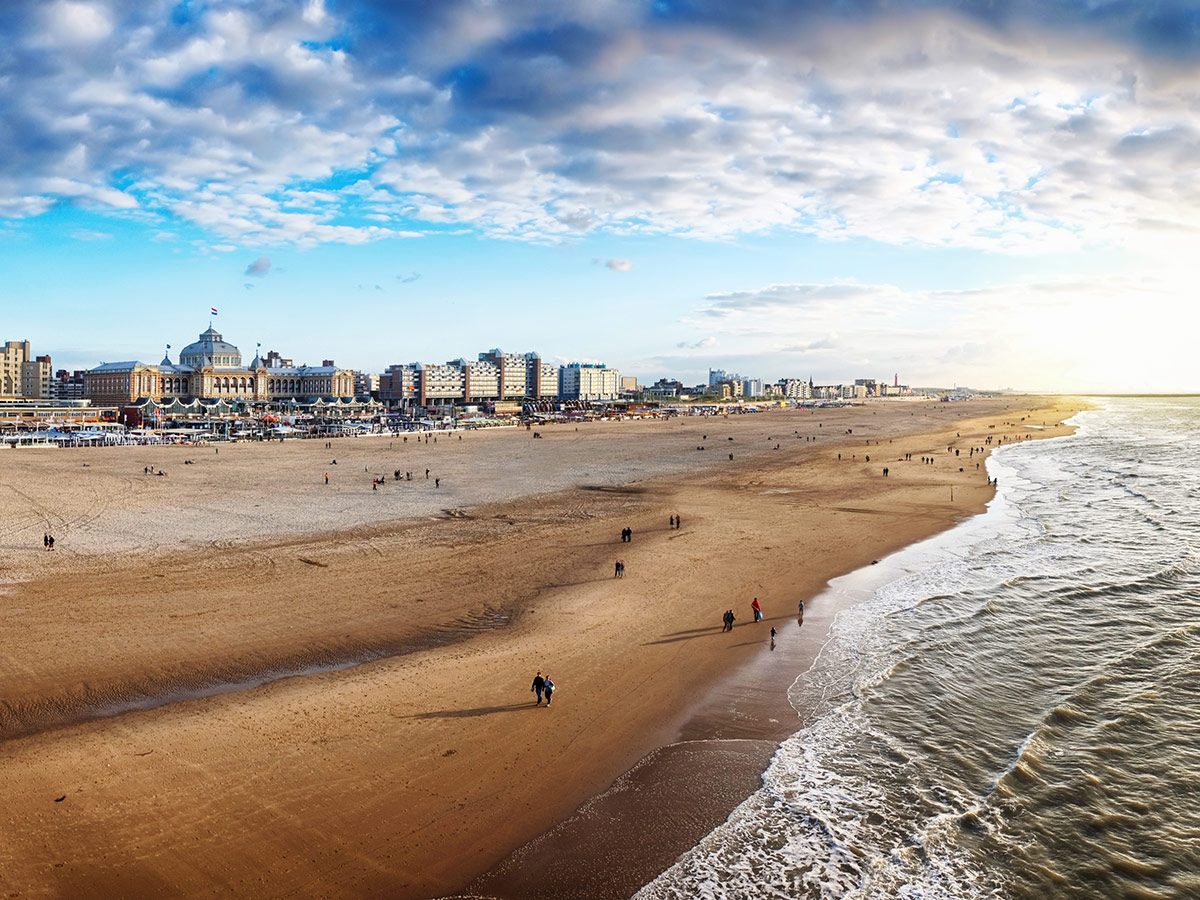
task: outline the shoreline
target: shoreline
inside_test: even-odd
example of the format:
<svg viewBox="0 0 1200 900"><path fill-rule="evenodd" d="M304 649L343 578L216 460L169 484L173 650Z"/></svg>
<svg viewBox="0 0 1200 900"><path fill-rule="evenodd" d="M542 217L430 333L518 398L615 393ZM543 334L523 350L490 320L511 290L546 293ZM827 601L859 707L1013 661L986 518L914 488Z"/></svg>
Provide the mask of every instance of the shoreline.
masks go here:
<svg viewBox="0 0 1200 900"><path fill-rule="evenodd" d="M809 596L797 595L805 604L803 614L791 617L796 627L779 623L779 638L713 684L703 698L695 702L679 726L676 740L653 749L603 791L586 800L570 817L520 847L462 889L437 900L626 900L658 877L720 825L762 785L762 777L782 742L801 728L802 711L792 706L787 693L798 677L811 666L829 638L836 615L860 602L832 589L832 580L866 574L871 566L949 532L986 512L987 504L895 547L831 577L824 587ZM1036 429L1050 431L1033 439L1046 439L1074 433L1074 426ZM620 870L610 864L620 859Z"/></svg>
<svg viewBox="0 0 1200 900"><path fill-rule="evenodd" d="M405 642L433 627L464 628L490 609L512 616L502 628L470 634L461 642L343 669L4 741L10 757L0 768L0 786L20 798L0 826L13 854L0 885L45 897L81 884L105 884L128 897L221 891L232 896L324 895L422 897L451 894L600 795L656 748L678 744L681 774L695 769L697 742L678 743L702 685L718 685L758 657L762 643L740 613L734 641L721 642L718 604L743 608L748 593L763 595L768 622L781 621L778 597L812 593L849 566L848 545L874 558L947 526L991 494L972 473L963 473L963 497L952 507L928 494L960 476L947 465L908 469L913 480L883 482L857 459L840 466L827 457L838 445L857 458L848 436L823 435L819 447L795 437L790 453L773 454L759 430L783 422L820 433L798 417L746 418L741 422L678 423L681 430L601 428L576 440L534 442L556 453L577 487L522 500L466 506L464 513L353 528L330 541L289 534L260 545L227 544L216 556L199 548L146 568L78 555L70 567L85 566L100 597L71 596L62 622L62 582L46 576L13 586L5 597L3 657L19 664L0 684L6 701L24 696L32 708L58 694L130 693L156 678L176 684L240 667L262 668L299 648L313 655L384 640ZM658 476L636 460L688 442L694 426L730 433L739 449L736 468L708 462L698 474ZM933 453L930 438L980 406L932 410L938 428L924 431L888 411L876 422L869 407L852 420L827 413L825 425L849 422ZM521 700L530 671L549 662L561 689L552 713ZM763 739L747 735L720 748L726 769L764 753ZM209 814L244 823L245 836L233 845L203 830ZM805 523L817 523L801 556L787 541ZM610 559L619 552L630 560L630 579L613 581ZM753 732L749 717L726 715L719 700L712 716ZM616 543L617 523L632 523L638 539L629 546ZM188 858L220 859L221 871L197 871ZM677 509L686 517L682 531L668 531L665 516ZM802 635L815 635L820 613L810 607ZM597 450L580 472L577 440ZM76 857L52 863L56 846L75 848ZM995 418L1007 415L998 401L987 408ZM25 816L39 843L16 824ZM605 452L607 469L590 464ZM524 463L539 473L543 458Z"/></svg>

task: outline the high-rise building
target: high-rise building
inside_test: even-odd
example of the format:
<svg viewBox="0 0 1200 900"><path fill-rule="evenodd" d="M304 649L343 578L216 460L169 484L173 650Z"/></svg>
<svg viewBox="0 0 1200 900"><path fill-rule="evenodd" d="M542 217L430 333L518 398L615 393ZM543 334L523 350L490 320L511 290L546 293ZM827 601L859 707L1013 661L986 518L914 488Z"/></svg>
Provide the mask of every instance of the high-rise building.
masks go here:
<svg viewBox="0 0 1200 900"><path fill-rule="evenodd" d="M511 354L494 348L471 362L462 357L440 365L415 362L391 366L381 379L380 400L392 406L423 406L555 398L559 396L559 367L544 363L538 353Z"/></svg>
<svg viewBox="0 0 1200 900"><path fill-rule="evenodd" d="M608 368L605 364L587 363L571 363L560 368L560 397L569 400L607 400L616 399L620 392L620 375L619 370Z"/></svg>
<svg viewBox="0 0 1200 900"><path fill-rule="evenodd" d="M51 385L51 399L62 401L75 401L82 400L84 396L84 384L85 370L76 370L72 373L64 369L57 371Z"/></svg>
<svg viewBox="0 0 1200 900"><path fill-rule="evenodd" d="M380 389L380 384L381 376L377 374L364 373L357 370L353 372L354 384L354 396L357 398L365 398L373 396L377 396Z"/></svg>
<svg viewBox="0 0 1200 900"><path fill-rule="evenodd" d="M0 354L0 398L49 399L51 395L51 385L53 374L51 358L47 356L32 357L31 344L27 341L10 341L5 343Z"/></svg>

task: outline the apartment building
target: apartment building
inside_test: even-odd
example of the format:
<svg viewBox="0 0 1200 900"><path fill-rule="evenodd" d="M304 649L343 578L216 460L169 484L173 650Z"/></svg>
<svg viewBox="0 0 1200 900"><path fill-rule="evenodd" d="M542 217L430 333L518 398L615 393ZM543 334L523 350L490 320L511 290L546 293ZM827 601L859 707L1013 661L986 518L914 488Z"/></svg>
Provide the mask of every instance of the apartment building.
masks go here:
<svg viewBox="0 0 1200 900"><path fill-rule="evenodd" d="M607 400L616 399L620 393L620 375L619 370L608 368L605 364L591 363L572 363L560 368L559 396L565 400Z"/></svg>
<svg viewBox="0 0 1200 900"><path fill-rule="evenodd" d="M9 341L4 344L0 357L0 398L11 399L50 399L52 391L53 370L50 356L33 357L30 342L26 341Z"/></svg>

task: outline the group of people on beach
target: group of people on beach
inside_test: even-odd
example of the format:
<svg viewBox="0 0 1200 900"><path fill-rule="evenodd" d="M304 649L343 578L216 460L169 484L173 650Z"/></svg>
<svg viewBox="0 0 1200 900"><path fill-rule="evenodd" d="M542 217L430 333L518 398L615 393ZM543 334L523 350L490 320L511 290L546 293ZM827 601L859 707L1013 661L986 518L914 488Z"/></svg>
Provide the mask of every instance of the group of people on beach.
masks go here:
<svg viewBox="0 0 1200 900"><path fill-rule="evenodd" d="M44 533L44 549L47 551L53 551L55 548L55 538L48 533Z"/></svg>
<svg viewBox="0 0 1200 900"><path fill-rule="evenodd" d="M536 693L536 705L540 706L544 695L547 708L551 703L552 696L555 689L555 683L547 676L543 676L539 670L535 676L532 683L531 692Z"/></svg>
<svg viewBox="0 0 1200 900"><path fill-rule="evenodd" d="M732 610L725 610L723 617L723 626L722 631L731 631L736 618ZM754 621L757 622L761 621L763 617L761 606L756 596L751 603L751 607ZM772 637L774 637L775 631L772 627ZM801 602L801 611L804 605Z"/></svg>
<svg viewBox="0 0 1200 900"><path fill-rule="evenodd" d="M386 477L381 475L372 479L373 490L378 490L379 487L386 484ZM395 481L412 480L411 472L407 472L405 478L401 478L400 470L394 470L393 477ZM434 477L435 488L440 488L440 477ZM428 468L426 471L426 481L430 477ZM328 473L326 473L326 484L328 484Z"/></svg>

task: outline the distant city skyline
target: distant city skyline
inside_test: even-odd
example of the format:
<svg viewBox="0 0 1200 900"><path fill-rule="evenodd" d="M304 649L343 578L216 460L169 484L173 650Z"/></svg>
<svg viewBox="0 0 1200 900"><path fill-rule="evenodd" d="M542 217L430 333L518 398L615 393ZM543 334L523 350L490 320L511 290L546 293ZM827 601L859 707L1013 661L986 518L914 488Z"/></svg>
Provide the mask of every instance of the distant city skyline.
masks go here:
<svg viewBox="0 0 1200 900"><path fill-rule="evenodd" d="M1193 355L1192 245L1200 228L1200 190L1192 176L1200 116L1191 97L1200 72L1200 23L1185 5L896 2L885 6L604 0L584 5L446 0L442 3L27 0L0 8L7 45L1 53L0 292L4 340L27 340L58 369L91 368L103 361L161 359L161 336L186 344L211 321L243 347L259 342L297 360L381 373L393 363L448 361L470 346L541 352L551 363L602 361L649 384L663 376L699 384L714 367L765 379L899 377L907 384L1073 391L1200 391Z"/></svg>

